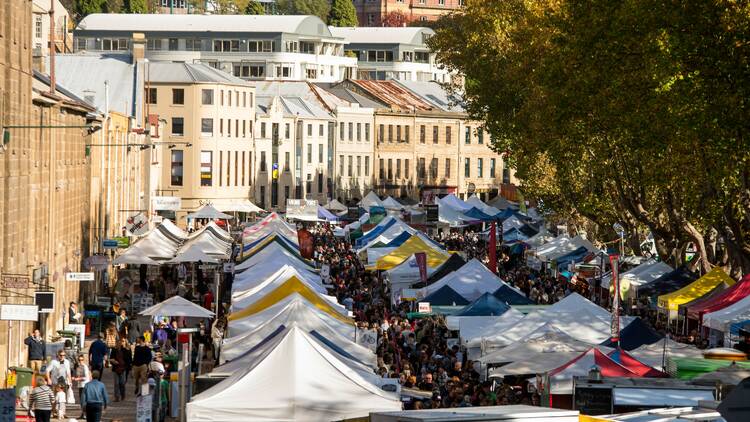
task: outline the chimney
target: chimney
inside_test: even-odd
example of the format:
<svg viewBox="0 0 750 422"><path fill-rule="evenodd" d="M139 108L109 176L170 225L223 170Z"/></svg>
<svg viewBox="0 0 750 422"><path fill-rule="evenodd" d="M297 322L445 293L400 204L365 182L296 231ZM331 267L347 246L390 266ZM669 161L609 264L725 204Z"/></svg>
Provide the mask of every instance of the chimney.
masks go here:
<svg viewBox="0 0 750 422"><path fill-rule="evenodd" d="M132 48L131 52L133 61L133 63L137 63L145 58L146 44L146 39L143 33L133 33L132 40Z"/></svg>

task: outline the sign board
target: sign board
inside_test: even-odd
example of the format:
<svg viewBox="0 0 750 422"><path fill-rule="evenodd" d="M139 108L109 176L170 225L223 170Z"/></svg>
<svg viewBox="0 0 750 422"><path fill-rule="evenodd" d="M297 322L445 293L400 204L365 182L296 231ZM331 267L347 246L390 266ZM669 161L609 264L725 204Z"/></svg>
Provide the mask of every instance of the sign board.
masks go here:
<svg viewBox="0 0 750 422"><path fill-rule="evenodd" d="M118 247L118 241L114 239L103 239L102 242L102 248L105 249L117 249Z"/></svg>
<svg viewBox="0 0 750 422"><path fill-rule="evenodd" d="M2 304L0 304L0 320L21 321L37 321L38 317L39 309L37 305Z"/></svg>
<svg viewBox="0 0 750 422"><path fill-rule="evenodd" d="M426 217L426 222L438 222L439 218L439 205L424 205L423 208L425 209Z"/></svg>
<svg viewBox="0 0 750 422"><path fill-rule="evenodd" d="M2 287L9 289L25 289L29 288L29 277L20 275L2 275L1 282Z"/></svg>
<svg viewBox="0 0 750 422"><path fill-rule="evenodd" d="M95 277L93 272L69 272L65 274L66 278L66 281L94 281Z"/></svg>
<svg viewBox="0 0 750 422"><path fill-rule="evenodd" d="M578 410L588 415L603 415L613 413L612 404L612 393L613 389L609 388L600 388L576 387L574 393L574 409Z"/></svg>
<svg viewBox="0 0 750 422"><path fill-rule="evenodd" d="M359 207L357 206L349 206L351 207L347 207L347 219L352 220L357 220L359 217Z"/></svg>
<svg viewBox="0 0 750 422"><path fill-rule="evenodd" d="M228 273L234 273L235 269L235 263L231 262L227 263L224 263L223 266L223 272Z"/></svg>
<svg viewBox="0 0 750 422"><path fill-rule="evenodd" d="M136 402L136 422L151 422L152 412L152 406L153 394L142 394L137 397ZM145 384L147 390L148 388L148 384Z"/></svg>
<svg viewBox="0 0 750 422"><path fill-rule="evenodd" d="M417 299L417 293L418 293L417 289L402 289L401 294L401 299L404 301L413 301Z"/></svg>
<svg viewBox="0 0 750 422"><path fill-rule="evenodd" d="M120 248L126 248L130 246L130 238L126 236L122 236L118 237L114 237L111 239L117 241L117 247Z"/></svg>
<svg viewBox="0 0 750 422"><path fill-rule="evenodd" d="M39 313L52 313L54 309L55 297L55 292L35 292L35 296L34 301L35 305L38 305Z"/></svg>
<svg viewBox="0 0 750 422"><path fill-rule="evenodd" d="M148 222L148 218L144 213L140 213L135 215L128 218L125 225L127 231L133 235L138 236L143 235L147 233L149 228Z"/></svg>
<svg viewBox="0 0 750 422"><path fill-rule="evenodd" d="M156 196L152 198L152 203L154 211L179 211L181 208L181 198L172 196Z"/></svg>
<svg viewBox="0 0 750 422"><path fill-rule="evenodd" d="M368 348L374 352L377 350L377 331L374 329L360 329L358 328L356 332L356 343L363 346Z"/></svg>
<svg viewBox="0 0 750 422"><path fill-rule="evenodd" d="M108 296L97 296L96 301L97 302L95 302L97 306L107 308L111 305L112 301L110 297Z"/></svg>
<svg viewBox="0 0 750 422"><path fill-rule="evenodd" d="M16 418L16 396L15 389L10 388L8 389L0 389L0 422L15 422Z"/></svg>
<svg viewBox="0 0 750 422"><path fill-rule="evenodd" d="M323 264L321 268L320 273L321 279L325 280L326 282L330 277L330 265L328 264Z"/></svg>
<svg viewBox="0 0 750 422"><path fill-rule="evenodd" d="M431 313L431 306L429 302L418 302L418 312L421 313Z"/></svg>
<svg viewBox="0 0 750 422"><path fill-rule="evenodd" d="M316 221L318 216L318 200L298 199L287 199L286 210L287 218L292 218L309 221Z"/></svg>

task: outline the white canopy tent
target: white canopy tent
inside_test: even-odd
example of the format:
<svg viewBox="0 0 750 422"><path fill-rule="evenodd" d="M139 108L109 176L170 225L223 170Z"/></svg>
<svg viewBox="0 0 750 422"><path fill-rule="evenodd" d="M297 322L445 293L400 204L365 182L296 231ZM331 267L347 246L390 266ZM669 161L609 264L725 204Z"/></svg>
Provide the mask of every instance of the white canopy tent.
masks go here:
<svg viewBox="0 0 750 422"><path fill-rule="evenodd" d="M516 216L515 215L508 218L502 222L502 227L503 233L504 233L512 229L517 228L523 227L524 223Z"/></svg>
<svg viewBox="0 0 750 422"><path fill-rule="evenodd" d="M470 210L473 207L460 199L454 194L449 194L442 198L439 198L440 205L446 206L451 208L456 211L463 212Z"/></svg>
<svg viewBox="0 0 750 422"><path fill-rule="evenodd" d="M447 285L463 297L470 301L474 300L486 292L493 293L499 288L504 285L511 287L490 271L486 266L475 258L463 265L459 270L450 273L436 282L419 290L418 296L424 298L444 286Z"/></svg>
<svg viewBox="0 0 750 422"><path fill-rule="evenodd" d="M367 263L372 264L376 264L377 260L384 256L389 254L398 248L394 247L380 247L378 248L371 248L367 249Z"/></svg>
<svg viewBox="0 0 750 422"><path fill-rule="evenodd" d="M324 312L317 308L305 298L297 293L294 293L284 298L278 302L260 312L238 320L229 321L229 336L233 337L256 329L283 312L287 312L287 308L295 306L295 302L301 302L306 306L318 312L326 324L332 327L343 336L347 338L354 338L355 329L354 325L348 324Z"/></svg>
<svg viewBox="0 0 750 422"><path fill-rule="evenodd" d="M184 240L188 238L188 233L181 229L177 226L170 220L166 218L163 218L160 224L160 228L161 227L170 233L174 236L179 239Z"/></svg>
<svg viewBox="0 0 750 422"><path fill-rule="evenodd" d="M292 421L337 420L366 416L373 411L401 410L401 405L397 395L385 392L369 382L323 347L299 327L293 327L284 336L277 345L250 365L218 384L193 398L187 405L187 420L191 422L236 421L240 414L243 421L279 420Z"/></svg>
<svg viewBox="0 0 750 422"><path fill-rule="evenodd" d="M385 231L375 238L370 241L365 245L359 248L358 252L371 247L379 242L386 243L390 242L404 232L412 233L413 234L418 232L418 231L402 221L394 218L396 222L385 230Z"/></svg>
<svg viewBox="0 0 750 422"><path fill-rule="evenodd" d="M186 216L187 219L225 219L223 220L233 219L233 216L221 212L211 205L207 204L202 207L195 212L187 215Z"/></svg>
<svg viewBox="0 0 750 422"><path fill-rule="evenodd" d="M400 203L390 196L387 197L387 198L382 201L381 201L383 205L386 209L393 210L400 210L405 208L405 206Z"/></svg>
<svg viewBox="0 0 750 422"><path fill-rule="evenodd" d="M594 253L597 249L589 241L580 236L572 238L563 235L535 249L536 256L545 261L551 261L570 253L581 247L585 247L589 251Z"/></svg>
<svg viewBox="0 0 750 422"><path fill-rule="evenodd" d="M336 299L327 295L327 289L320 284L319 281L309 280L300 274L295 268L285 265L272 275L264 279L259 279L253 286L249 286L241 291L235 290L233 285L232 302L231 307L232 311L237 311L246 308L293 277L297 277L303 284L327 299L336 303Z"/></svg>
<svg viewBox="0 0 750 422"><path fill-rule="evenodd" d="M253 213L264 212L264 210L252 202L248 200L244 200L240 201L232 201L224 203L224 202L216 204L215 208L220 211L225 212L238 212Z"/></svg>
<svg viewBox="0 0 750 422"><path fill-rule="evenodd" d="M382 207L383 204L376 193L374 191L370 191L360 202L359 205L366 210L369 210L369 208L374 206L378 206Z"/></svg>
<svg viewBox="0 0 750 422"><path fill-rule="evenodd" d="M160 265L160 263L144 255L137 249L128 250L121 255L117 257L113 260L113 264L116 265L128 264L133 265Z"/></svg>
<svg viewBox="0 0 750 422"><path fill-rule="evenodd" d="M573 313L579 311L586 311L605 321L609 321L611 317L610 312L592 302L576 292L574 292L544 310L548 313Z"/></svg>
<svg viewBox="0 0 750 422"><path fill-rule="evenodd" d="M289 251L281 245L275 242L271 242L264 248L235 266L235 271L240 271L252 267L260 262L264 262L270 260L275 260L279 263L281 259L286 259L298 262L302 266L312 269L312 267L301 260L296 255Z"/></svg>
<svg viewBox="0 0 750 422"><path fill-rule="evenodd" d="M631 286L635 287L640 286L654 280L664 274L673 270L673 268L663 262L651 259L632 269L621 274L621 280L626 280ZM601 284L602 288L609 288L612 278L612 274L610 273L602 277L602 281Z"/></svg>
<svg viewBox="0 0 750 422"><path fill-rule="evenodd" d="M658 369L662 369L666 365L669 358L703 358L703 350L699 349L695 346L677 342L667 337L653 344L643 345L629 352L634 357L640 361L648 365Z"/></svg>
<svg viewBox="0 0 750 422"><path fill-rule="evenodd" d="M348 207L337 200L336 199L332 199L323 207L327 209L327 210L334 211L348 211Z"/></svg>
<svg viewBox="0 0 750 422"><path fill-rule="evenodd" d="M453 326L458 325L459 334L462 344L469 349L480 347L482 338L487 333L496 333L503 332L511 328L523 319L524 315L520 312L512 308L499 316L482 316L464 317L448 316L448 324Z"/></svg>
<svg viewBox="0 0 750 422"><path fill-rule="evenodd" d="M180 296L172 296L171 298L152 306L140 312L141 315L156 316L181 317L212 318L215 313L187 300Z"/></svg>
<svg viewBox="0 0 750 422"><path fill-rule="evenodd" d="M299 278L313 284L322 284L321 278L315 273L311 271L297 260L292 260L285 256L277 261L261 261L256 265L242 272L236 274L232 286L232 290L233 294L240 294L259 285L269 278L272 277L279 271L286 268L290 268L295 270Z"/></svg>
<svg viewBox="0 0 750 422"><path fill-rule="evenodd" d="M250 244L257 240L265 237L274 233L282 235L297 245L298 240L297 236L297 232L293 225L287 223L276 213L272 213L270 214L251 226L244 229L242 235L244 244Z"/></svg>
<svg viewBox="0 0 750 422"><path fill-rule="evenodd" d="M485 204L475 193L465 201L466 204L476 208L488 215L493 216L501 212L498 208Z"/></svg>
<svg viewBox="0 0 750 422"><path fill-rule="evenodd" d="M750 319L750 296L747 296L742 299L726 307L713 312L710 312L703 315L703 326L711 328L729 334L729 328L732 323L744 321Z"/></svg>
<svg viewBox="0 0 750 422"><path fill-rule="evenodd" d="M200 245L194 244L185 249L180 251L175 257L167 262L171 264L182 263L186 262L189 263L199 262L206 263L217 263L221 260L216 257L210 256L203 252L203 250Z"/></svg>

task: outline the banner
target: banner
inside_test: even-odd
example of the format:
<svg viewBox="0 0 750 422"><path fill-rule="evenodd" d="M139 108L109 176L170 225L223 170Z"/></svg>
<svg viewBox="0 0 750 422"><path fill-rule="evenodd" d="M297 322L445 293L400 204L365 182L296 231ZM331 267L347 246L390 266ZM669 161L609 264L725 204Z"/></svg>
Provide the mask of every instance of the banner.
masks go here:
<svg viewBox="0 0 750 422"><path fill-rule="evenodd" d="M135 236L139 236L147 233L149 229L148 218L144 213L140 213L135 215L128 218L125 226L128 232Z"/></svg>
<svg viewBox="0 0 750 422"><path fill-rule="evenodd" d="M377 347L377 333L376 329L365 329L357 328L356 333L356 343L362 346L366 347L376 353Z"/></svg>
<svg viewBox="0 0 750 422"><path fill-rule="evenodd" d="M619 258L618 255L609 255L612 272L612 282L614 294L612 306L611 335L612 342L619 342L620 328L619 314L620 302L619 285L618 262Z"/></svg>
<svg viewBox="0 0 750 422"><path fill-rule="evenodd" d="M489 268L492 273L497 274L497 255L496 222L492 221L490 228L489 245Z"/></svg>
<svg viewBox="0 0 750 422"><path fill-rule="evenodd" d="M298 230L298 240L300 251L303 258L308 259L313 259L314 250L313 237L311 233L307 230L303 228L303 229Z"/></svg>
<svg viewBox="0 0 750 422"><path fill-rule="evenodd" d="M421 282L426 283L427 279L426 252L418 252L414 254L419 270Z"/></svg>
<svg viewBox="0 0 750 422"><path fill-rule="evenodd" d="M179 211L181 208L181 198L172 196L152 196L153 211Z"/></svg>
<svg viewBox="0 0 750 422"><path fill-rule="evenodd" d="M286 208L286 216L289 220L290 218L307 221L317 221L318 217L318 200L296 199L287 199Z"/></svg>

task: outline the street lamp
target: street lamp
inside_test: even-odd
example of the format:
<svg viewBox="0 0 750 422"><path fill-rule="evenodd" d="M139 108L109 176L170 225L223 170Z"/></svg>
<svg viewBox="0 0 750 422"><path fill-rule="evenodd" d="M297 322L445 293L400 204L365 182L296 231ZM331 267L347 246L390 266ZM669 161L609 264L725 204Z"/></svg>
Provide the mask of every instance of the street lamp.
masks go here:
<svg viewBox="0 0 750 422"><path fill-rule="evenodd" d="M623 226L619 223L615 223L614 225L613 223L613 229L619 234L620 238L620 255L624 257L624 240L625 230Z"/></svg>

